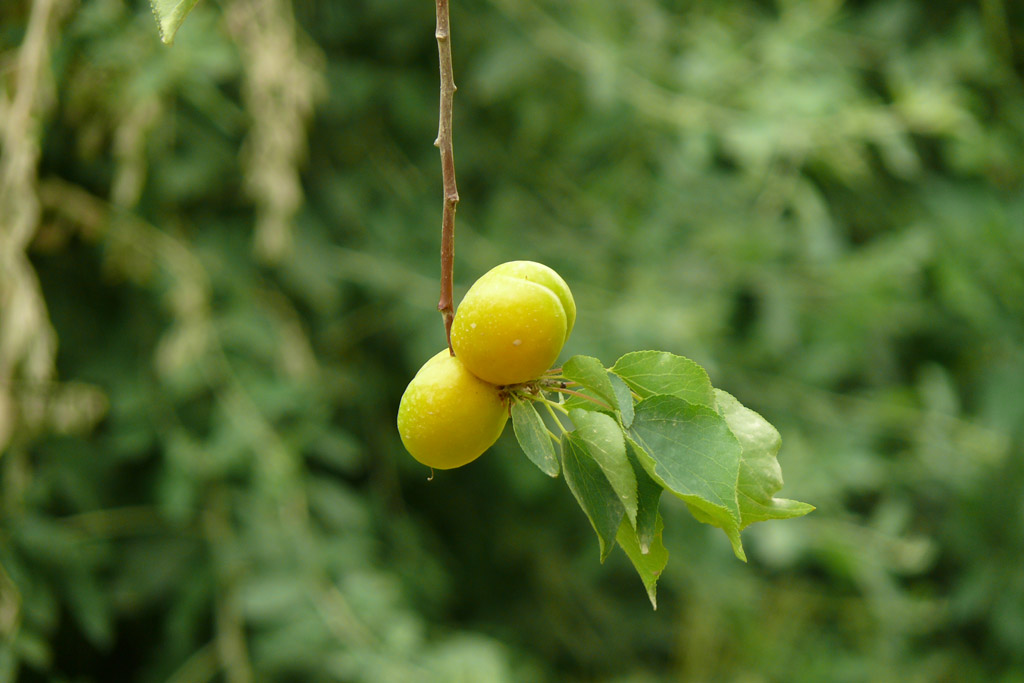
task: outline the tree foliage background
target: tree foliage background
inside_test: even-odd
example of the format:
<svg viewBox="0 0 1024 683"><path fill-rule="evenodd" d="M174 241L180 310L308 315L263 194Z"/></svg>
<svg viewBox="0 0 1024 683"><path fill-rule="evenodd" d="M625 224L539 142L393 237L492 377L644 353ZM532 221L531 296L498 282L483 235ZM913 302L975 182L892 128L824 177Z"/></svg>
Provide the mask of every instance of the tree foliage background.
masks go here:
<svg viewBox="0 0 1024 683"><path fill-rule="evenodd" d="M172 47L162 46L148 4L122 0L19 0L0 8L0 681L293 681L1024 680L1024 37L1024 5L1006 1L676 1L454 0L455 148L460 191L456 256L457 294L495 263L520 258L547 262L571 283L581 315L566 351L612 359L635 348L663 348L705 364L715 381L780 428L787 495L818 506L809 517L749 530L746 565L735 560L724 537L666 503L668 563L655 613L621 552L600 566L590 529L570 497L523 458L510 434L474 465L426 480L427 472L404 453L393 424L400 393L418 366L445 343L436 304L441 193L437 149L437 70L433 4L424 0L206 0L189 16Z"/></svg>

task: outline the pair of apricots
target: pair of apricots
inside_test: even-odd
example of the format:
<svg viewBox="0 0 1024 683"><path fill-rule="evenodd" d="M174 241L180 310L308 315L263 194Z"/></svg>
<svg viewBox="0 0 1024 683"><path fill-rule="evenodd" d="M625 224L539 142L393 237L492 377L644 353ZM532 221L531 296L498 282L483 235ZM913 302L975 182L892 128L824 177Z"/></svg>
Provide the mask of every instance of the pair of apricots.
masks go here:
<svg viewBox="0 0 1024 683"><path fill-rule="evenodd" d="M577 309L568 285L552 268L532 261L511 261L495 267L474 282L456 311L451 330L452 356L447 347L427 361L410 382L401 400L397 422L403 445L418 462L436 469L452 469L474 461L498 439L508 418L507 387L539 379L555 362L573 327Z"/></svg>

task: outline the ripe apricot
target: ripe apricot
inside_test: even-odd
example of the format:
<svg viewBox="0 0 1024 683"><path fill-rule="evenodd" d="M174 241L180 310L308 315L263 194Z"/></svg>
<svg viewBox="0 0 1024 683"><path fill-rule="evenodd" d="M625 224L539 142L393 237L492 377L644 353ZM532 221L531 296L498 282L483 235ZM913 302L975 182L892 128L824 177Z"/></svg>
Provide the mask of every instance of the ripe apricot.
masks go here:
<svg viewBox="0 0 1024 683"><path fill-rule="evenodd" d="M436 469L450 469L463 466L476 459L498 439L508 418L508 410L497 387L482 381L467 370L459 359L452 357L447 347L427 361L411 380L401 399L397 421L400 436L408 452L420 463Z"/></svg>
<svg viewBox="0 0 1024 683"><path fill-rule="evenodd" d="M540 377L556 360L575 322L576 307L568 285L554 270L542 264L530 261L513 261L497 266L480 277L469 290L456 311L451 331L451 342L456 355L470 372L489 383L501 386L529 381Z"/></svg>

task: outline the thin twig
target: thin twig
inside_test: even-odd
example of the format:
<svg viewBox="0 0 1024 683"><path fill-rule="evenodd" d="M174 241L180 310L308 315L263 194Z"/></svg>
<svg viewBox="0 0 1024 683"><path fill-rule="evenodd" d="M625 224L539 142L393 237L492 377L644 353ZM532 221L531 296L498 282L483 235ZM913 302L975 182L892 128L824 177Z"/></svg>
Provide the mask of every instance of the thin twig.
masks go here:
<svg viewBox="0 0 1024 683"><path fill-rule="evenodd" d="M441 273L440 298L437 308L442 313L449 350L452 355L450 332L454 316L453 293L454 247L455 213L459 198L456 182L452 135L452 104L456 87L454 83L450 41L449 0L436 0L436 36L438 46L440 74L440 98L438 135L434 143L440 150L444 198L442 222Z"/></svg>

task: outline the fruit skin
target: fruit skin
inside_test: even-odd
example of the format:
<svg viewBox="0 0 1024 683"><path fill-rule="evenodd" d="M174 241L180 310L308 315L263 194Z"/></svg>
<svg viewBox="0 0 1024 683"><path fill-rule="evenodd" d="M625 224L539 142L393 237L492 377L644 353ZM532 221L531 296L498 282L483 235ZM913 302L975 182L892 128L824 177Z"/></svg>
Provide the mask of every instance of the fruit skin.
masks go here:
<svg viewBox="0 0 1024 683"><path fill-rule="evenodd" d="M565 336L567 340L573 328L577 314L575 302L567 284L554 269L538 262L521 260L503 263L493 268L488 274L497 274L520 278L535 282L548 288L557 296L566 314L567 322L567 327Z"/></svg>
<svg viewBox="0 0 1024 683"><path fill-rule="evenodd" d="M498 389L474 376L445 348L426 362L411 380L401 399L397 421L400 436L408 452L419 462L430 467L443 470L460 467L474 461L500 437L508 417L508 409Z"/></svg>
<svg viewBox="0 0 1024 683"><path fill-rule="evenodd" d="M451 342L456 355L471 372L481 379L499 386L521 383L536 379L553 365L570 333L576 319L576 306L567 284L554 270L542 264L530 261L513 261L497 266L480 277L468 291L456 312L451 330Z"/></svg>

